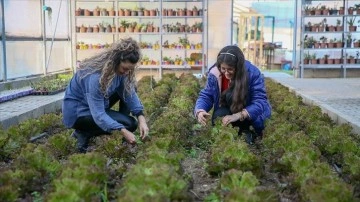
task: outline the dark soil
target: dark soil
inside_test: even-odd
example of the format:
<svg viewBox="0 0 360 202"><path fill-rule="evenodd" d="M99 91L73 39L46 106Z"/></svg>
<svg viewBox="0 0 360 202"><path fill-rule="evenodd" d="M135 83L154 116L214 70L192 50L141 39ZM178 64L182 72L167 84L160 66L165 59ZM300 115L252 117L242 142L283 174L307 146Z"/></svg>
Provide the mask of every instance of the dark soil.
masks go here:
<svg viewBox="0 0 360 202"><path fill-rule="evenodd" d="M187 174L191 175L193 179L193 185L191 189L189 190L191 195L193 196L194 201L204 201L205 198L211 193L216 190L219 178L215 178L210 176L205 169L206 161L208 153L204 151L199 151L197 156L196 158L188 157L182 162L182 166Z"/></svg>

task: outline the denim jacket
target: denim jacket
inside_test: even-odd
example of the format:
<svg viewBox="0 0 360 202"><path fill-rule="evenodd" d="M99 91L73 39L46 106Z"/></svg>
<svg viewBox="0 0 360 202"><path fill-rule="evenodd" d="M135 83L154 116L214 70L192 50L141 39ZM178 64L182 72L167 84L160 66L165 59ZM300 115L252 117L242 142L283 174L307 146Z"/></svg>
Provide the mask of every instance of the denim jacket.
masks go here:
<svg viewBox="0 0 360 202"><path fill-rule="evenodd" d="M265 88L264 79L259 69L248 61L245 61L245 66L247 70L249 80L248 87L249 92L247 100L247 104L245 108L249 115L249 119L254 127L255 131L260 132L265 128L265 120L271 116L271 106L267 98L266 90ZM221 81L222 77L219 69L214 65L209 71L206 85L204 89L202 89L196 102L194 112L196 116L197 111L203 110L209 112L214 106L214 111L218 110L221 94Z"/></svg>
<svg viewBox="0 0 360 202"><path fill-rule="evenodd" d="M120 123L119 123L106 114L105 110L109 108L109 99L104 96L100 89L100 73L96 72L88 75L83 78L80 77L84 73L84 70L80 70L75 73L66 90L62 106L63 122L66 127L71 128L79 117L91 115L98 126L105 131L110 132L113 130L118 130L125 127ZM125 75L120 76L116 75L107 91L109 96L114 93L118 93L132 114L138 114L143 110L143 106L138 97L135 91L135 88L132 88L130 93L125 93L124 83L127 78Z"/></svg>

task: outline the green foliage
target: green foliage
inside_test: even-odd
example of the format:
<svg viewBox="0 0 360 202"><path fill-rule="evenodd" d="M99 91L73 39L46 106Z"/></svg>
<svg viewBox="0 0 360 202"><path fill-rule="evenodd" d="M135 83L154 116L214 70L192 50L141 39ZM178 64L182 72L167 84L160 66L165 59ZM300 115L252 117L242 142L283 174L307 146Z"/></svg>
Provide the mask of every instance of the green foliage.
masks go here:
<svg viewBox="0 0 360 202"><path fill-rule="evenodd" d="M47 147L49 148L51 153L58 158L62 158L67 156L75 152L76 150L75 146L76 142L76 140L72 137L70 136L71 130L69 130L52 136L48 139L47 143Z"/></svg>
<svg viewBox="0 0 360 202"><path fill-rule="evenodd" d="M179 175L173 168L171 165L162 163L155 163L147 167L135 166L129 171L128 176L125 180L124 184L124 188L120 194L119 201L161 201L165 200L176 201L185 201L190 199L187 193L188 183L184 180Z"/></svg>
<svg viewBox="0 0 360 202"><path fill-rule="evenodd" d="M84 155L80 154L72 155L69 160L58 179L54 180L55 192L50 193L48 197L50 201L92 201L100 199L102 189L107 177L106 161L106 157L100 154L96 153L88 153Z"/></svg>
<svg viewBox="0 0 360 202"><path fill-rule="evenodd" d="M251 171L256 174L260 176L260 163L259 158L252 153L249 149L246 143L239 140L234 140L234 134L238 134L235 129L228 127L222 127L221 130L214 130L215 133L219 132L210 150L210 155L208 161L208 165L207 170L211 175L216 175L224 171L237 168L243 171Z"/></svg>

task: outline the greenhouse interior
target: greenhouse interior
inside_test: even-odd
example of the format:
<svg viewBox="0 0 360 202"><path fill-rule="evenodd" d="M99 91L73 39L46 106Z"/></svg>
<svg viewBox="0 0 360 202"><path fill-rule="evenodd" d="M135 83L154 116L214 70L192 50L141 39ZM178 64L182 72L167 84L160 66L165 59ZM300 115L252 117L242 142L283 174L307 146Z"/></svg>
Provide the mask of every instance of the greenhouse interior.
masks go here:
<svg viewBox="0 0 360 202"><path fill-rule="evenodd" d="M184 201L268 201L272 202L325 201L360 202L360 1L356 0L1 0L0 40L0 201Z"/></svg>

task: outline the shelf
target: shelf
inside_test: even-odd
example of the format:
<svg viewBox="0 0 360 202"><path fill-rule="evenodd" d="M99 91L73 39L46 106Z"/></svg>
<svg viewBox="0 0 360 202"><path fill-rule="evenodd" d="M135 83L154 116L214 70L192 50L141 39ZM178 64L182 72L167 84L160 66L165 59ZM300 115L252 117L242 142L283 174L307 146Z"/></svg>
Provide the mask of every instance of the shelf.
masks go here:
<svg viewBox="0 0 360 202"><path fill-rule="evenodd" d="M99 18L112 19L118 17L116 16L75 16L76 19L90 19L88 18L92 19L95 18Z"/></svg>
<svg viewBox="0 0 360 202"><path fill-rule="evenodd" d="M183 59L185 64L185 60L189 57L198 64L201 61L205 61L205 53L204 49L207 44L205 40L207 40L207 29L203 29L201 33L194 30L201 30L200 23L203 28L206 23L207 17L206 0L75 0L71 2L71 6L72 36L75 42L72 47L75 54L73 61L74 65L80 58L85 58L90 55L95 55L96 53L105 49L76 49L76 45L80 42L93 45L107 43L112 43L126 37L131 37L139 43L143 57L139 64L138 68L158 71L162 73L161 69L172 70L200 70L204 73L206 67L204 62L202 65L163 65L159 62L154 65L141 65L147 58L151 61L159 61L168 56L170 59L179 57ZM112 29L115 32L74 32L83 22L87 26L93 27L101 21L115 25L116 30ZM122 20L132 23L136 22L140 27L145 26L148 22L153 23L156 32L127 32L131 29L128 29L124 32L120 32L120 25ZM97 7L107 7L111 7L115 9L115 16L90 16L78 15L80 11L76 8L89 9L91 13ZM152 10L156 9L156 17L152 11L152 16L119 16L119 9L128 9L133 10L134 7L142 7L148 10ZM201 49L168 49L161 45L167 41L173 43L181 43L185 38L195 44L202 44ZM192 16L188 15L178 16L183 14L176 12L178 8L192 9L195 6L200 9L200 15ZM178 29L170 29L172 24L177 21L196 32L164 32L172 30L180 30ZM173 11L173 16L161 15L165 8L167 13L171 8ZM148 44L157 44L156 49L152 48L146 48ZM176 4L173 2L182 2Z"/></svg>
<svg viewBox="0 0 360 202"><path fill-rule="evenodd" d="M329 32L331 31L323 32L317 32L305 31L307 32L303 32L303 34L341 34L344 32L340 31L342 32L335 31L337 32Z"/></svg>
<svg viewBox="0 0 360 202"><path fill-rule="evenodd" d="M186 34L191 35L202 35L202 32L195 32L197 33L191 32L181 32L177 33L165 32L167 33L163 32L163 35L182 35Z"/></svg>
<svg viewBox="0 0 360 202"><path fill-rule="evenodd" d="M204 16L163 16L163 19L173 19L186 18L184 19L189 18L201 18Z"/></svg>
<svg viewBox="0 0 360 202"><path fill-rule="evenodd" d="M335 69L333 68L338 69L342 68L342 65L344 64L304 64L304 68L308 68L323 69L328 68Z"/></svg>
<svg viewBox="0 0 360 202"><path fill-rule="evenodd" d="M135 35L159 35L159 32L116 32L120 35L130 35L128 34Z"/></svg>
<svg viewBox="0 0 360 202"><path fill-rule="evenodd" d="M355 68L360 68L360 64L344 64L344 68L350 68L348 69Z"/></svg>
<svg viewBox="0 0 360 202"><path fill-rule="evenodd" d="M317 18L322 17L322 18L327 17L334 17L341 18L346 15L305 15L302 17L307 18L315 18L313 17Z"/></svg>
<svg viewBox="0 0 360 202"><path fill-rule="evenodd" d="M318 50L323 51L327 50L332 51L330 50L339 51L345 48L304 48L304 51L317 51Z"/></svg>

